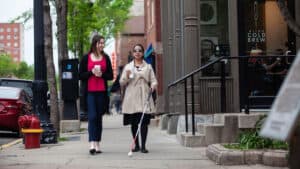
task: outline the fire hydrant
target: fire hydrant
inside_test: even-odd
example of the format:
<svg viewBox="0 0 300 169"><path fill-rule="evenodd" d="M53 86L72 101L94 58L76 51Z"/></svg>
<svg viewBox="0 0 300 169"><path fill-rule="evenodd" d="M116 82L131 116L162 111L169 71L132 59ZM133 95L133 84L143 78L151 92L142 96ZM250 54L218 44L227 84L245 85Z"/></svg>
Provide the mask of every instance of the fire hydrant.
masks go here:
<svg viewBox="0 0 300 169"><path fill-rule="evenodd" d="M23 115L25 116L20 116L18 120L18 123L21 129L21 131L24 135L24 141L25 147L26 149L35 148L39 148L40 146L40 135L43 131L43 130L40 126L40 122L39 118L35 115Z"/></svg>

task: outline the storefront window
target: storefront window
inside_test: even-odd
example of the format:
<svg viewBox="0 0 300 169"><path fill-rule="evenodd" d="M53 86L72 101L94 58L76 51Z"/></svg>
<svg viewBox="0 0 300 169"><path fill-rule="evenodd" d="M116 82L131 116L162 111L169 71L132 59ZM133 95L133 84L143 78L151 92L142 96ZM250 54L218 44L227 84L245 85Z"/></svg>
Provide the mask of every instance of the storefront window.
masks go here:
<svg viewBox="0 0 300 169"><path fill-rule="evenodd" d="M261 96L276 96L277 93L287 73L293 59L292 57L286 57L285 54L294 55L295 36L289 29L277 5L277 1L269 0L240 0L238 3L238 15L239 47L239 56L249 56L249 60L244 60L240 59L240 64L239 68L240 72L240 92L242 98L252 98L254 106L259 107L261 103L265 104L262 106L270 106L272 102L269 101L267 105L266 99L261 100L258 102L255 101ZM294 8L294 0L286 0L288 8ZM244 104L249 103L246 99L241 99L241 103Z"/></svg>
<svg viewBox="0 0 300 169"><path fill-rule="evenodd" d="M291 48L289 44L293 44L295 43L293 39L289 39L289 31L287 25L284 20L278 7L276 1L264 0L244 0L239 2L239 7L238 5L239 13L239 34L240 42L239 40L240 48L240 55L250 55L252 50L261 50L263 55L276 55L281 53L277 51L283 51L283 53Z"/></svg>

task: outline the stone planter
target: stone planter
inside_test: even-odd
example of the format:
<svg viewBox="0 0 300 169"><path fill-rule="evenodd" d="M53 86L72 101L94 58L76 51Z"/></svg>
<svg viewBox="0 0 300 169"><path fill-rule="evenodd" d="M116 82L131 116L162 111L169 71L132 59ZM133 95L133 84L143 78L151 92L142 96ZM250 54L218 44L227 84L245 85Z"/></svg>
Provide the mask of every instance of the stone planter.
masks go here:
<svg viewBox="0 0 300 169"><path fill-rule="evenodd" d="M287 155L288 151L284 150L241 150L229 149L225 148L222 144L212 144L207 147L206 152L206 156L211 160L216 162L216 164L221 165L233 165L258 164L262 164L267 166L280 167L286 167L288 163L287 159Z"/></svg>

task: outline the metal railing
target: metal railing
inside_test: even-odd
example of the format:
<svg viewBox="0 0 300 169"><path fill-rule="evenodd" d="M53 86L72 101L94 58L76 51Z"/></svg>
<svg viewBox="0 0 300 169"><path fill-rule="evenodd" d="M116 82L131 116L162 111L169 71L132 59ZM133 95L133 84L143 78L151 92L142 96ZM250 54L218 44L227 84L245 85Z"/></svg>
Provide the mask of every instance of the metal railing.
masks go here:
<svg viewBox="0 0 300 169"><path fill-rule="evenodd" d="M240 56L234 57L224 56L220 57L215 60L208 63L204 65L190 73L176 80L172 83L168 85L168 90L180 83L184 82L184 101L185 109L184 107L185 115L185 131L188 132L188 110L187 87L187 83L189 78L191 81L191 105L192 127L192 134L195 135L195 107L194 84L195 86L194 78L195 74L200 72L217 63L221 63L220 80L221 80L220 93L221 113L227 112L226 111L226 76L225 65L228 60L235 59L240 59L240 68L243 67L242 71L240 70L240 73L243 73L243 77L246 85L242 87L244 91L240 91L243 93L239 97L243 97L244 103L241 103L244 105L245 113L248 114L251 107L251 99L269 99L269 103L271 106L273 100L271 100L275 98L276 94L272 95L265 95L255 96L251 94L251 88L249 85L249 67L251 59L257 60L271 58L277 57L275 58L295 57L295 55L277 55L269 56L261 55L259 56ZM253 75L250 76L253 77Z"/></svg>
<svg viewBox="0 0 300 169"><path fill-rule="evenodd" d="M209 64L204 65L192 72L179 79L168 85L168 90L170 90L170 88L182 82L184 82L184 86L185 114L185 128L187 133L188 131L188 114L187 91L187 79L190 78L191 78L191 96L192 104L191 102L192 109L191 107L192 117L192 134L195 135L195 103L194 98L195 100L194 93L194 75L215 64L228 57L223 56L213 61L208 63ZM226 108L226 93L225 88L226 90L225 83L225 64L226 63L222 62L221 71L221 112L225 112Z"/></svg>

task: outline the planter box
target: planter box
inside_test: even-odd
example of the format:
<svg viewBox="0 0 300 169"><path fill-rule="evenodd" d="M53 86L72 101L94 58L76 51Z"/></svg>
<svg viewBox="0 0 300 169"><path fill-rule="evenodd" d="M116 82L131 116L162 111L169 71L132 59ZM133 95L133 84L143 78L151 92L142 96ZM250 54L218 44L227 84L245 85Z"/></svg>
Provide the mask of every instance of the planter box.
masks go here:
<svg viewBox="0 0 300 169"><path fill-rule="evenodd" d="M225 148L222 144L212 144L207 147L206 152L206 156L211 160L216 162L216 164L221 165L232 165L261 164L269 166L278 167L287 167L288 163L287 158L288 151L282 150L241 150L229 149Z"/></svg>

